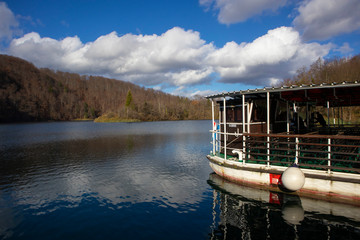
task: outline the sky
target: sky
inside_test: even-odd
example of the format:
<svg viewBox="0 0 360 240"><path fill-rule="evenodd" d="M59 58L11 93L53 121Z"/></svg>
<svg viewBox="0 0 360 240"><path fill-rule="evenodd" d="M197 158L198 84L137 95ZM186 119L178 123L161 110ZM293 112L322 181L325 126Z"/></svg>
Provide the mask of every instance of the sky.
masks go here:
<svg viewBox="0 0 360 240"><path fill-rule="evenodd" d="M204 96L217 93L258 88L279 84L284 79L293 77L298 69L309 66L319 58L325 60L337 57L351 57L360 54L360 0L191 0L18 0L0 1L0 53L15 56L28 60L38 67L89 75L103 76L134 83L147 88L152 88L172 94L190 97L196 95Z"/></svg>

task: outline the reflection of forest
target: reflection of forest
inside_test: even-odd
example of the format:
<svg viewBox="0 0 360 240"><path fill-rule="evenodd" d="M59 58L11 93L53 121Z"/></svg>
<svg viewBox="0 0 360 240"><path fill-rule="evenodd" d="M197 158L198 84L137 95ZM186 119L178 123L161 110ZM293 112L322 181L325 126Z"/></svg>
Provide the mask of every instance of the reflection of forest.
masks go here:
<svg viewBox="0 0 360 240"><path fill-rule="evenodd" d="M354 211L354 206L335 205L335 211L340 208L344 215L337 216L333 215L331 211L325 213L324 208L331 206L331 203L319 203L314 200L305 200L304 204L302 199L295 195L291 195L272 193L268 191L242 186L222 180L218 175L211 174L208 183L213 187L213 220L212 231L209 235L209 239L359 239L360 235L360 220L347 218L345 214L347 210ZM320 206L321 209L316 210L316 206ZM309 209L308 205L313 205ZM356 211L360 210L355 207Z"/></svg>
<svg viewBox="0 0 360 240"><path fill-rule="evenodd" d="M176 96L152 89L147 89L128 82L94 76L83 76L76 74L37 68L32 64L21 59L0 54L0 122L54 120L93 119L105 114L122 118L138 119L143 121L162 120L207 119L211 119L211 109L208 100L198 97L192 99ZM131 93L131 99L127 96Z"/></svg>

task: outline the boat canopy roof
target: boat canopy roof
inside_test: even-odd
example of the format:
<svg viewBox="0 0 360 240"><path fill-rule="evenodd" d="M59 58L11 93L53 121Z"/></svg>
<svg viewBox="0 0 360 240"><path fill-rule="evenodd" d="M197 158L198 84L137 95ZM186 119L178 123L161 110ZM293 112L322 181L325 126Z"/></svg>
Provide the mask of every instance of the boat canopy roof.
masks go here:
<svg viewBox="0 0 360 240"><path fill-rule="evenodd" d="M226 98L226 97L234 99L240 98L244 95L251 98L264 98L268 92L272 95L277 95L283 100L291 102L302 103L311 102L319 106L323 106L329 101L331 106L360 106L360 83L356 81L354 82L328 83L305 85L296 85L277 87L268 87L252 89L223 93L207 96L206 97L207 99Z"/></svg>

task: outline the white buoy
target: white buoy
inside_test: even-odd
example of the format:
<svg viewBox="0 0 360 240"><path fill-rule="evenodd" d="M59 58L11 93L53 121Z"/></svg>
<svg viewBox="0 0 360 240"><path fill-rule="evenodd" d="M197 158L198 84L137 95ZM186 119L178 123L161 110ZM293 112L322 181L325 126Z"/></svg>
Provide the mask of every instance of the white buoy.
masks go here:
<svg viewBox="0 0 360 240"><path fill-rule="evenodd" d="M305 180L305 176L303 172L296 166L290 166L284 171L281 177L282 185L287 189L291 191L296 191L300 189L304 186Z"/></svg>

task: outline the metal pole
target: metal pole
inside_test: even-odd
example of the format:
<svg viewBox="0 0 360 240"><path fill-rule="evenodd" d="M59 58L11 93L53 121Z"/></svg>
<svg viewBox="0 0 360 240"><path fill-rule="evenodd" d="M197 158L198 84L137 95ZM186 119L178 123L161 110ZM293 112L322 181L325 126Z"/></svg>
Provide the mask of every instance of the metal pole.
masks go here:
<svg viewBox="0 0 360 240"><path fill-rule="evenodd" d="M329 116L330 118L329 114L329 111L330 105L328 100L327 102L327 112L328 124L328 128L330 125L330 121Z"/></svg>
<svg viewBox="0 0 360 240"><path fill-rule="evenodd" d="M245 96L243 93L242 98L242 132L245 133ZM243 147L242 154L244 154L246 150L245 147L246 146L245 143L245 136L243 135L242 139L243 143ZM244 161L243 162L244 164Z"/></svg>
<svg viewBox="0 0 360 240"><path fill-rule="evenodd" d="M267 92L267 136L268 134L267 139L267 165L269 168L270 164L270 136L269 138L270 130L270 94L271 93Z"/></svg>
<svg viewBox="0 0 360 240"><path fill-rule="evenodd" d="M250 102L248 102L247 105L247 133L250 133L251 132L250 128L251 116L252 112L252 108L253 104ZM247 153L247 159L250 159L250 154L249 156L250 150L250 148L248 152L247 150L248 155Z"/></svg>
<svg viewBox="0 0 360 240"><path fill-rule="evenodd" d="M295 164L297 165L298 164L299 150L299 145L298 147L299 141L297 136L295 139L296 146L295 144Z"/></svg>
<svg viewBox="0 0 360 240"><path fill-rule="evenodd" d="M331 165L331 140L332 139L328 138L328 166L330 167ZM329 168L328 167L328 172L330 175L330 168Z"/></svg>
<svg viewBox="0 0 360 240"><path fill-rule="evenodd" d="M224 96L223 103L223 116L224 132L224 157L225 161L227 157L227 137L226 133L227 135L226 124L226 99Z"/></svg>
<svg viewBox="0 0 360 240"><path fill-rule="evenodd" d="M249 113L250 113L249 102L248 102L246 106L246 121L247 129L247 133L250 133L250 128Z"/></svg>
<svg viewBox="0 0 360 240"><path fill-rule="evenodd" d="M289 134L290 130L289 114L289 105L287 100L286 104L287 112L287 134Z"/></svg>
<svg viewBox="0 0 360 240"><path fill-rule="evenodd" d="M251 127L250 125L251 121L251 117L253 108L253 104L252 102L248 102L247 107L248 108L247 115L247 121L248 131L246 132L250 133L251 131L250 127Z"/></svg>
<svg viewBox="0 0 360 240"><path fill-rule="evenodd" d="M216 130L215 123L214 107L214 102L212 98L211 102L212 104L212 122L213 128L212 126L213 130L212 136L213 142L213 153L215 156L215 143L216 145L215 133L214 131Z"/></svg>

